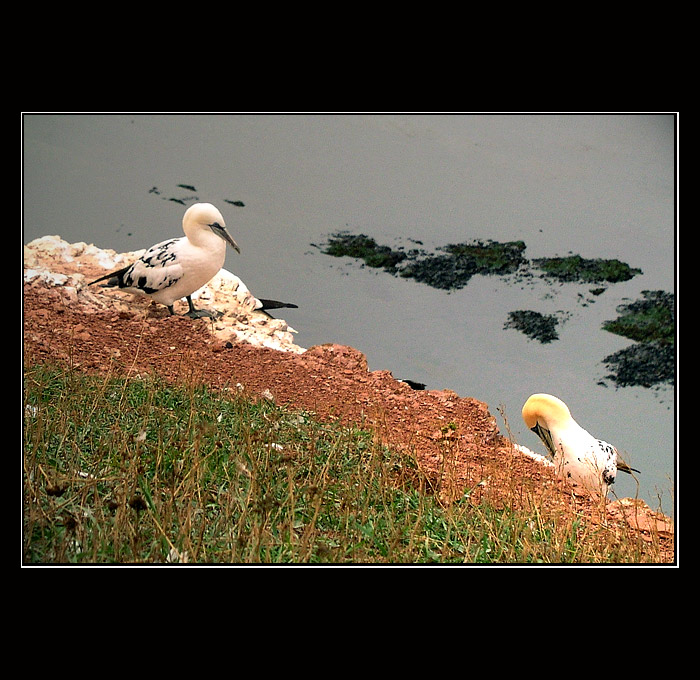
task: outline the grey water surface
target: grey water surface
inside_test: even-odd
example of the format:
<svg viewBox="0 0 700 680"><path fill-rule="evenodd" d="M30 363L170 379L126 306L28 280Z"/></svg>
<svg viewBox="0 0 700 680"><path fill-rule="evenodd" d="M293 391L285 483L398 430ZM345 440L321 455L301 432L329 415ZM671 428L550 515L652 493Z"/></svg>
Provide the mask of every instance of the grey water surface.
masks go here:
<svg viewBox="0 0 700 680"><path fill-rule="evenodd" d="M638 496L672 515L675 483L674 388L614 387L601 360L632 342L600 329L604 320L617 318L616 307L648 290L675 291L675 118L670 115L409 115L405 114L279 115L24 114L23 119L24 174L23 243L50 233L120 251L139 249L180 234L183 211L196 199L217 205L242 253L228 252L225 267L240 276L255 295L298 303L299 309L283 310L302 347L331 341L353 346L366 354L371 370L388 369L394 374L485 401L505 432L506 423L517 442L543 454L543 445L522 423L519 409L532 392L548 392L563 398L582 427L617 446L641 473L639 483L620 473L615 489L617 496ZM317 246L339 229L365 233L392 247L412 247L417 239L428 249L473 239L524 240L528 259L574 253L589 258L617 258L644 272L625 283L610 284L600 297L588 294L590 286L476 275L465 288L449 293L323 254ZM510 311L519 309L560 314L559 340L543 345L504 325Z"/></svg>

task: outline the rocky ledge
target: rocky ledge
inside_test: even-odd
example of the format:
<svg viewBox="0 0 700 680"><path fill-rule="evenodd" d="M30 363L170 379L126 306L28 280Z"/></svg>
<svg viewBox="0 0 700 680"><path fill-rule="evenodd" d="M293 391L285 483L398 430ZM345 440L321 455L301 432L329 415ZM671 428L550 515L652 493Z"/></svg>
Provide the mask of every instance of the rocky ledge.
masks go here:
<svg viewBox="0 0 700 680"><path fill-rule="evenodd" d="M70 244L57 235L49 235L34 240L24 246L24 285L48 289L47 296L87 315L111 310L125 318L157 318L169 315L167 310L144 296L113 289L106 290L98 286L88 287L89 282L108 272L125 266L142 255L144 250L122 253L81 242ZM254 345L287 352L302 353L306 350L294 343L294 330L284 321L255 310L255 298L239 277L223 269L210 282L192 295L193 300L199 300L201 305L221 311L221 317L211 322L211 332L223 343L245 342ZM177 302L175 311L186 312L186 303Z"/></svg>

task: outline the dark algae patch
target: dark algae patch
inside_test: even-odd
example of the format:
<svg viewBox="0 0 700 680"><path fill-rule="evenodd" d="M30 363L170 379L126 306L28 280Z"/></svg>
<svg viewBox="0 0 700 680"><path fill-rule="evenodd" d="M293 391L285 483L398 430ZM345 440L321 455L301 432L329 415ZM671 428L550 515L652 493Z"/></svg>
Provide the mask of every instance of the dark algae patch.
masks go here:
<svg viewBox="0 0 700 680"><path fill-rule="evenodd" d="M507 329L511 328L521 331L530 338L545 344L558 339L558 334L556 328L558 321L554 315L545 315L535 311L529 310L517 310L508 313L509 320L505 323L504 328Z"/></svg>
<svg viewBox="0 0 700 680"><path fill-rule="evenodd" d="M636 341L649 343L654 342L673 345L675 337L674 294L663 291L650 291L646 290L642 292L643 299L626 304L618 306L617 311L620 315L617 319L603 322L603 328L608 331Z"/></svg>
<svg viewBox="0 0 700 680"><path fill-rule="evenodd" d="M467 259L474 263L478 273L487 274L509 274L517 270L520 265L526 263L522 255L526 247L524 241L517 241L501 243L491 240L485 242L477 240L477 241L448 245L443 249L454 257Z"/></svg>
<svg viewBox="0 0 700 680"><path fill-rule="evenodd" d="M346 256L362 260L368 267L379 268L405 278L412 278L421 283L443 290L455 290L466 286L472 276L479 274L492 274L503 275L515 272L525 261L522 254L526 247L523 241L501 243L494 241L475 241L448 245L439 249L439 253L429 254L420 249L398 250L379 244L372 238L364 234L355 235L339 231L330 237L323 252L336 257Z"/></svg>
<svg viewBox="0 0 700 680"><path fill-rule="evenodd" d="M674 384L675 380L675 352L673 346L650 343L638 343L606 357L603 361L611 372L606 377L611 380L619 387L634 386L651 387L665 383Z"/></svg>
<svg viewBox="0 0 700 680"><path fill-rule="evenodd" d="M391 273L395 273L397 264L403 261L407 256L405 252L397 250L393 250L388 246L378 245L374 239L363 234L355 235L341 232L331 236L324 252L335 257L341 257L346 256L363 260L367 266L375 268L382 268Z"/></svg>
<svg viewBox="0 0 700 680"><path fill-rule="evenodd" d="M620 386L630 386L634 385L648 387L664 383L675 384L675 303L673 294L663 291L650 291L644 290L641 299L620 306L616 309L620 315L617 319L604 322L603 329L633 340L635 344L606 357L603 362L614 372L606 376Z"/></svg>
<svg viewBox="0 0 700 680"><path fill-rule="evenodd" d="M507 275L530 269L540 270L543 277L560 281L588 284L615 283L629 280L643 271L616 259L588 259L575 255L527 260L523 254L527 245L522 241L499 242L491 240L476 240L443 246L432 254L420 249L402 250L379 244L369 235L338 232L330 236L322 252L335 257L350 257L362 260L367 266L383 269L391 274L412 279L441 290L456 290L466 286L473 275ZM604 292L605 287L591 288L591 293L597 296Z"/></svg>
<svg viewBox="0 0 700 680"><path fill-rule="evenodd" d="M400 272L401 277L411 278L436 288L446 290L454 290L465 287L473 275L504 275L514 273L525 261L522 254L526 247L524 242L520 241L502 243L490 240L485 242L475 241L448 245L441 249L444 253L426 256L411 260Z"/></svg>
<svg viewBox="0 0 700 680"><path fill-rule="evenodd" d="M533 265L543 271L546 276L565 282L597 283L606 282L613 283L626 281L642 273L641 269L631 267L627 264L616 259L586 259L577 254L565 257L539 258L532 261Z"/></svg>

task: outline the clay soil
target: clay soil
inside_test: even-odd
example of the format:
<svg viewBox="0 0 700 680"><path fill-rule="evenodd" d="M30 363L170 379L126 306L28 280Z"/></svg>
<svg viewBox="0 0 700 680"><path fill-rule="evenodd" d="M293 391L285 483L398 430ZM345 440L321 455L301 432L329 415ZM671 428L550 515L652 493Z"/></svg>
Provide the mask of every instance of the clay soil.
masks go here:
<svg viewBox="0 0 700 680"><path fill-rule="evenodd" d="M385 371L369 371L363 353L353 348L332 344L313 347L300 354L223 341L210 333L210 321L168 316L163 308L153 304L145 316L113 311L85 314L69 304L51 287L25 286L23 302L24 364L57 363L88 373L140 376L152 374L171 380L194 380L218 389L242 387L252 398L272 398L278 404L313 412L321 420L355 424L372 429L379 440L413 457L429 481L429 490L448 504L468 492L471 503L487 500L498 507L538 507L540 512L565 514L576 513L617 530L634 531L667 562L674 562L674 544L671 522L639 500L625 499L608 503L606 507L574 494L555 479L548 467L516 450L510 440L499 434L496 420L485 403L447 391L415 391ZM623 510L627 510L627 524L623 518ZM505 414L508 419L520 414Z"/></svg>

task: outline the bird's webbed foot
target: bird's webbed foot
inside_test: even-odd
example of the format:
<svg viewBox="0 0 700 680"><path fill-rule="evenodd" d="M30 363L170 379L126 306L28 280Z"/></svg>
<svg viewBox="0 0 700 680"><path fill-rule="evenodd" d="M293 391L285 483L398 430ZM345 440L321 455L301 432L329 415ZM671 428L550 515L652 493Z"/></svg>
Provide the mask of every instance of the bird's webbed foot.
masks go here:
<svg viewBox="0 0 700 680"><path fill-rule="evenodd" d="M210 318L215 319L223 315L219 312L203 309L197 309L195 308L190 296L186 297L189 307L189 311L183 315L193 319L206 318Z"/></svg>
<svg viewBox="0 0 700 680"><path fill-rule="evenodd" d="M222 315L221 313L204 309L196 310L198 309L194 309L184 314L184 316L194 319L205 318L210 318L215 319Z"/></svg>

